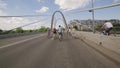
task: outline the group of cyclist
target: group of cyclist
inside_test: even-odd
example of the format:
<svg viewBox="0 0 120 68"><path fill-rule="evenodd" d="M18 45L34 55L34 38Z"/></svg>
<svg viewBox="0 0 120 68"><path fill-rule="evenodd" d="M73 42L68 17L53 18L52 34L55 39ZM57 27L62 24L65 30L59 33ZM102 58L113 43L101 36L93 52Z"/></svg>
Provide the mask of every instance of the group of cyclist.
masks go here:
<svg viewBox="0 0 120 68"><path fill-rule="evenodd" d="M54 28L52 31L52 35L53 39L59 38L57 39L62 40L63 36L64 29L60 24L58 29ZM110 33L110 32L113 28L113 26L111 22L107 21L105 21L105 22L101 28L104 29L103 32L104 35L108 35L109 37ZM71 36L72 36L71 31L71 29L70 26L67 30L67 34ZM49 30L48 28L48 38L52 37L50 36L51 32L50 28Z"/></svg>
<svg viewBox="0 0 120 68"><path fill-rule="evenodd" d="M58 35L58 39L61 40L63 36L63 30L64 30L59 24L59 28L58 29L54 28L53 31L53 38L56 39Z"/></svg>
<svg viewBox="0 0 120 68"><path fill-rule="evenodd" d="M57 39L62 40L64 31L64 29L60 24L58 29L54 28L53 27L52 34L52 38L54 39L59 38ZM69 32L71 31L70 28L67 30L67 32L70 36L71 33ZM48 37L50 34L50 30L48 30Z"/></svg>

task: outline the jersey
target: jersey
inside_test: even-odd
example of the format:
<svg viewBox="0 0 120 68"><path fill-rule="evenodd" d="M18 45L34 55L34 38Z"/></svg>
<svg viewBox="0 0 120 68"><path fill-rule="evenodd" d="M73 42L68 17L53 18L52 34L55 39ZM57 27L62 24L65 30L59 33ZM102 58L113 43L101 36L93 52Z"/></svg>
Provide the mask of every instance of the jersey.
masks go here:
<svg viewBox="0 0 120 68"><path fill-rule="evenodd" d="M105 28L112 28L113 26L111 22L106 22L105 24Z"/></svg>
<svg viewBox="0 0 120 68"><path fill-rule="evenodd" d="M63 30L62 27L59 27L58 30L59 33L62 33Z"/></svg>

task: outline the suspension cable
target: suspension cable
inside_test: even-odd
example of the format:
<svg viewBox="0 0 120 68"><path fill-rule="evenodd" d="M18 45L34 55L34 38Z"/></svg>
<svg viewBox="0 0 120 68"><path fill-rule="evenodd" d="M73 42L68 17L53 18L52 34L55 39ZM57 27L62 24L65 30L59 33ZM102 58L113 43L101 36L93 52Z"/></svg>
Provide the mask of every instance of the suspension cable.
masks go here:
<svg viewBox="0 0 120 68"><path fill-rule="evenodd" d="M74 12L71 11L70 13L76 13L89 11L98 10L108 8L113 7L120 6L120 3L115 4L109 5L99 7L87 9L85 10L73 11Z"/></svg>
<svg viewBox="0 0 120 68"><path fill-rule="evenodd" d="M19 15L17 16L0 16L0 18L4 18L13 17L34 17L45 16L52 16L50 15Z"/></svg>

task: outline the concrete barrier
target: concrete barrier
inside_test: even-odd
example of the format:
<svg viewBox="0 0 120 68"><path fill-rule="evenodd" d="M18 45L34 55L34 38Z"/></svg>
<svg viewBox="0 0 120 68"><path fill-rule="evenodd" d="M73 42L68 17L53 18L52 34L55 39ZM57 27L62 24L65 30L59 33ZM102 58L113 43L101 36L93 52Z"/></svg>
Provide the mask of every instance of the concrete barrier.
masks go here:
<svg viewBox="0 0 120 68"><path fill-rule="evenodd" d="M75 37L77 37L82 41L88 46L90 47L101 54L115 63L116 65L120 66L120 50L119 47L120 49L119 43L120 45L119 39L120 41L120 37L109 36L105 36L100 34L96 34L89 32L75 31L73 33L74 38Z"/></svg>

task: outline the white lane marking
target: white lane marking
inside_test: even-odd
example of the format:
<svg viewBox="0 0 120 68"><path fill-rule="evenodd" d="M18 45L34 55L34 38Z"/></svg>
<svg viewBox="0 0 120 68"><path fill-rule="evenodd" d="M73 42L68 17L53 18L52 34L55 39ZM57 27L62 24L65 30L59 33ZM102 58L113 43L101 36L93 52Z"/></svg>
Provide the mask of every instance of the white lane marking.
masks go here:
<svg viewBox="0 0 120 68"><path fill-rule="evenodd" d="M11 46L22 43L36 38L43 36L45 34L38 36L30 38L23 40L13 43L5 45L0 47L0 49L5 48Z"/></svg>

